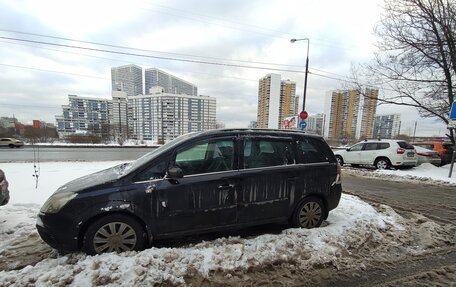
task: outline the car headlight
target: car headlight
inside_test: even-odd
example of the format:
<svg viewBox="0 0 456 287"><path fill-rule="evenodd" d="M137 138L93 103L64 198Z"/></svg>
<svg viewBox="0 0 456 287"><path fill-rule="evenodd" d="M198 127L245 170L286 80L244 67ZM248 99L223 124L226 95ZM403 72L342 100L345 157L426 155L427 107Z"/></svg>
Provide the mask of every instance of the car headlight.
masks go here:
<svg viewBox="0 0 456 287"><path fill-rule="evenodd" d="M76 197L77 194L72 192L58 192L54 194L45 202L40 211L44 213L56 213L71 200L75 197Z"/></svg>

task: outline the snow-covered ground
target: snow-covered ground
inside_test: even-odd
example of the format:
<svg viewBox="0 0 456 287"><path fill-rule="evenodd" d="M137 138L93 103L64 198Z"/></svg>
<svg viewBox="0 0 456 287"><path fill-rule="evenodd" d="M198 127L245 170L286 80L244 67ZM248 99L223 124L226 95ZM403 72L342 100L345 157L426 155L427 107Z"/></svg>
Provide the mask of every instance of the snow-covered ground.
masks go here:
<svg viewBox="0 0 456 287"><path fill-rule="evenodd" d="M385 205L372 206L356 197L344 194L338 208L332 212L323 227L315 229L287 229L278 234L265 234L243 238L238 236L226 237L196 243L188 243L178 247L153 247L141 252L131 252L93 256L77 253L62 256L42 242L34 226L40 206L57 187L72 179L115 165L120 162L61 162L55 163L41 163L39 182L36 190L32 164L22 163L9 163L1 165L10 184L11 202L0 208L0 286L93 286L97 285L120 286L151 286L156 284L175 285L201 285L222 284L239 285L249 278L254 278L263 272L277 272L281 270L309 272L326 267L364 269L367 264L389 264L406 256L415 256L432 249L444 246L450 242L454 245L456 229L452 226L442 226L420 215L412 214L404 218ZM286 266L286 268L270 268L270 266Z"/></svg>
<svg viewBox="0 0 456 287"><path fill-rule="evenodd" d="M456 186L456 163L451 176L449 178L450 164L444 166L438 167L428 163L424 163L421 165L410 169L388 170L376 170L372 168L367 169L365 168L352 168L348 165L343 166L343 173L366 176L367 177L372 177L381 178L385 180L400 181L409 181L442 185Z"/></svg>

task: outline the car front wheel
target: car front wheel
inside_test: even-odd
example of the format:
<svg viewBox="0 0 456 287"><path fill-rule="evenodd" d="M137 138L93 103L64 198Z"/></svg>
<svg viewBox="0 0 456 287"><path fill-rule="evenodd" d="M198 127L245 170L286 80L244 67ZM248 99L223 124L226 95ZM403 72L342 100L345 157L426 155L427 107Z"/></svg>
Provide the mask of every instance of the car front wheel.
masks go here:
<svg viewBox="0 0 456 287"><path fill-rule="evenodd" d="M143 227L134 219L132 217L120 214L113 214L100 218L90 225L85 234L83 241L83 250L87 253L93 255L108 252L121 252L135 250L140 250L144 249L146 240Z"/></svg>
<svg viewBox="0 0 456 287"><path fill-rule="evenodd" d="M322 201L315 197L309 197L302 202L298 207L292 219L292 227L310 228L319 227L323 221L325 217L325 207Z"/></svg>
<svg viewBox="0 0 456 287"><path fill-rule="evenodd" d="M390 161L386 158L380 158L375 161L374 165L376 168L381 170L388 169L392 166L391 165Z"/></svg>

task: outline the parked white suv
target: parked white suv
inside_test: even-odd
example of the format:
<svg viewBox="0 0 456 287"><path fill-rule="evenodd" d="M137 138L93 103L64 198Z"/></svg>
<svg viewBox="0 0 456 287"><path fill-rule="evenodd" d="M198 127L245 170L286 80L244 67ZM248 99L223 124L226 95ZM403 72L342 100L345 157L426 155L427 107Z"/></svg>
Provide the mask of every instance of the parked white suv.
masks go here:
<svg viewBox="0 0 456 287"><path fill-rule="evenodd" d="M403 140L378 139L380 140L366 140L358 143L345 150L335 150L334 153L340 165L346 164L350 164L354 166L361 165L372 165L379 169L388 169L392 167L412 167L417 165L417 155L414 146Z"/></svg>

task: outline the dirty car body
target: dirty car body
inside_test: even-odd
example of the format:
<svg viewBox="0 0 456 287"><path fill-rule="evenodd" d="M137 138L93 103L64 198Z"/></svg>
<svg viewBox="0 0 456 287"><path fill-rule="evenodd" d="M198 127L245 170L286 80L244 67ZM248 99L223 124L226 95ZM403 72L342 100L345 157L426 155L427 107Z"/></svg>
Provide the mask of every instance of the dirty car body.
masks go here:
<svg viewBox="0 0 456 287"><path fill-rule="evenodd" d="M275 222L288 222L297 227L317 227L339 203L341 192L340 168L330 148L322 138L296 131L235 129L231 130L220 130L184 135L164 145L130 164L121 165L73 181L59 188L42 207L38 217L37 228L43 240L56 249L68 251L83 250L90 254L114 251L139 250L147 247L156 239L223 230Z"/></svg>

